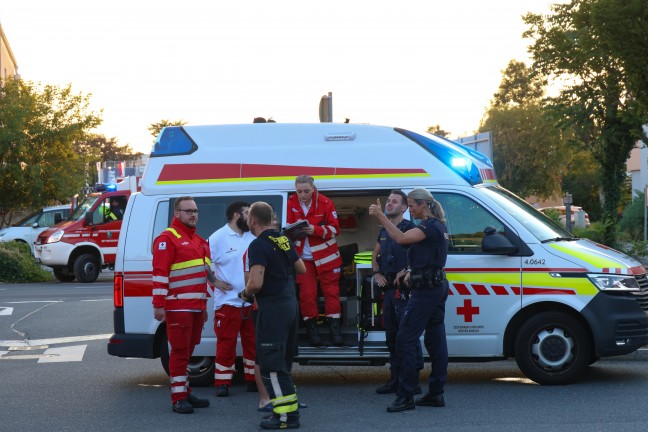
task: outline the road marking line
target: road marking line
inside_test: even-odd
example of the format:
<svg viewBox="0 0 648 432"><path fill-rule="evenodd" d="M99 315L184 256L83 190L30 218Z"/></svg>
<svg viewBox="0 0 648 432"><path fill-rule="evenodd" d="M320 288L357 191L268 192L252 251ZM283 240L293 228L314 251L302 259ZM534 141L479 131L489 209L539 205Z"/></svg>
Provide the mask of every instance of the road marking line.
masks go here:
<svg viewBox="0 0 648 432"><path fill-rule="evenodd" d="M72 346L47 349L37 363L69 362L77 362L82 361L87 345L80 345L76 346Z"/></svg>
<svg viewBox="0 0 648 432"><path fill-rule="evenodd" d="M39 360L43 358L43 354L37 354L33 355L16 355L4 356L0 356L0 360L22 360L39 359Z"/></svg>
<svg viewBox="0 0 648 432"><path fill-rule="evenodd" d="M49 301L45 300L43 301L26 301L8 302L4 302L7 304L20 304L39 303L59 303L64 302L60 300L56 301Z"/></svg>
<svg viewBox="0 0 648 432"><path fill-rule="evenodd" d="M8 316L12 315L14 307L3 307L1 308L0 309L0 316Z"/></svg>
<svg viewBox="0 0 648 432"><path fill-rule="evenodd" d="M21 351L40 350L44 350L50 347L47 345L39 345L37 346L11 346L9 347L9 351Z"/></svg>
<svg viewBox="0 0 648 432"><path fill-rule="evenodd" d="M108 339L113 335L111 334L100 334L96 335L79 336L44 339L37 339L25 341L17 340L0 340L0 347L23 346L50 345L86 341Z"/></svg>

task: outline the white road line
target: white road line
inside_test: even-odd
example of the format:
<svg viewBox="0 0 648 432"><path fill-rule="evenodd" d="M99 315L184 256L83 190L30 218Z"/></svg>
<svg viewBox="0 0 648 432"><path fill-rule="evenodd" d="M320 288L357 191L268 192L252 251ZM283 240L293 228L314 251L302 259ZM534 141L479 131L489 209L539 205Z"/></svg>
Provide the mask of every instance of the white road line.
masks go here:
<svg viewBox="0 0 648 432"><path fill-rule="evenodd" d="M10 307L4 307L0 308L0 316L8 316L12 315L13 311L14 308Z"/></svg>
<svg viewBox="0 0 648 432"><path fill-rule="evenodd" d="M78 361L82 361L87 345L79 345L77 346L70 346L66 347L52 348L48 349L44 352L43 357L38 360L38 363L68 362Z"/></svg>
<svg viewBox="0 0 648 432"><path fill-rule="evenodd" d="M53 301L55 300L53 300L49 301L46 300L42 301L27 301L7 302L4 303L8 304L20 304L39 303L60 303L64 301L60 300Z"/></svg>
<svg viewBox="0 0 648 432"><path fill-rule="evenodd" d="M78 336L44 339L38 339L25 341L19 340L0 340L0 347L23 346L49 345L78 342L96 340L109 339L113 334L99 334L97 335Z"/></svg>

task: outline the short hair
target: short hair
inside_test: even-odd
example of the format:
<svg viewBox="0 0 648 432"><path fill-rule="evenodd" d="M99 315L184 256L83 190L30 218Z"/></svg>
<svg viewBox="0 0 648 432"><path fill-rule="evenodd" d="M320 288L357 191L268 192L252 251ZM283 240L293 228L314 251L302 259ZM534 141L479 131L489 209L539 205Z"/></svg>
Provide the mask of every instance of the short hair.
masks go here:
<svg viewBox="0 0 648 432"><path fill-rule="evenodd" d="M295 184L302 184L307 183L314 187L314 179L312 176L308 175L298 175L295 180Z"/></svg>
<svg viewBox="0 0 648 432"><path fill-rule="evenodd" d="M254 203L250 206L249 217L253 217L260 225L265 226L270 226L272 223L272 217L273 211L271 206L265 202L259 201Z"/></svg>
<svg viewBox="0 0 648 432"><path fill-rule="evenodd" d="M174 205L174 210L180 210L180 203L184 201L195 201L193 197L191 196L183 196L176 198Z"/></svg>
<svg viewBox="0 0 648 432"><path fill-rule="evenodd" d="M400 196L402 200L402 204L407 205L407 196L403 191L399 190L391 190L390 195L393 194L398 195Z"/></svg>
<svg viewBox="0 0 648 432"><path fill-rule="evenodd" d="M227 222L231 221L233 218L235 213L237 213L242 214L243 210L243 208L251 206L247 202L243 201L236 201L234 202L233 202L227 207L226 212Z"/></svg>

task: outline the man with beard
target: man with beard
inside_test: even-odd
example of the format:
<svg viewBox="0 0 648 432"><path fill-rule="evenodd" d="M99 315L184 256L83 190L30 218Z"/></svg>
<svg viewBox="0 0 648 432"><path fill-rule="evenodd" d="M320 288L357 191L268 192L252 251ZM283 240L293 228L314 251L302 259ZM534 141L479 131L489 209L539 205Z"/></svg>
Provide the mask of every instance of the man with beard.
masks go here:
<svg viewBox="0 0 648 432"><path fill-rule="evenodd" d="M236 346L239 333L243 350L244 378L248 382L248 391L256 391L255 378L255 330L252 315L252 304L241 300L237 295L245 288L243 261L243 256L249 245L256 238L249 231L247 220L249 204L242 201L237 201L230 204L226 210L227 223L208 238L216 278L214 296L214 328L217 339L216 349L214 382L217 397L227 397L235 369ZM263 402L267 404L269 400L267 396Z"/></svg>

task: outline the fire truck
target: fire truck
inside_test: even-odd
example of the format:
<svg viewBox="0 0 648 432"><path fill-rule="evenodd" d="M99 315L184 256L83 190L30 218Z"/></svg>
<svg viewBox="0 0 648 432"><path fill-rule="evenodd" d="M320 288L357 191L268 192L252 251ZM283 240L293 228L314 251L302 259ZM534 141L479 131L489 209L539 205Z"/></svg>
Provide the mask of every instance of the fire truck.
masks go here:
<svg viewBox="0 0 648 432"><path fill-rule="evenodd" d="M34 245L35 258L38 263L52 268L55 277L62 282L70 282L75 280L86 283L94 282L98 277L102 269L114 269L115 257L124 213L131 194L139 190L139 177L130 176L115 184L97 184L85 197L66 220L42 232L37 238Z"/></svg>

